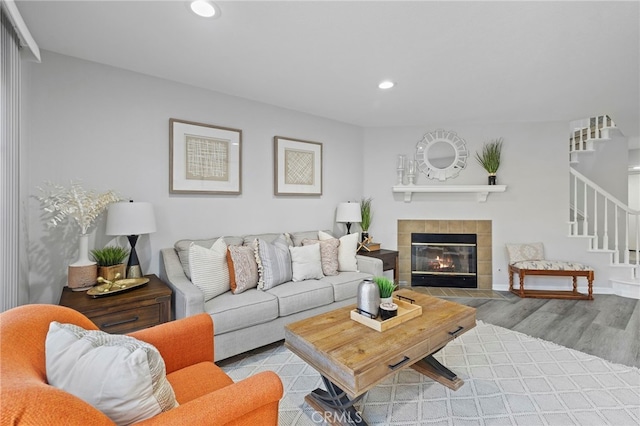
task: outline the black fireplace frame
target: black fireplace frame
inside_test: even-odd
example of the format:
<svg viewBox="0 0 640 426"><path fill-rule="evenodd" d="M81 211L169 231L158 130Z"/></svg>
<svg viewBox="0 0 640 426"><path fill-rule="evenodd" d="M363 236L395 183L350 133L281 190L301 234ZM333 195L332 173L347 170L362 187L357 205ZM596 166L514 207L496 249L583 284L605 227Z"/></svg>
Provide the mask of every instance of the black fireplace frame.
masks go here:
<svg viewBox="0 0 640 426"><path fill-rule="evenodd" d="M439 287L468 288L474 289L478 288L477 266L478 259L477 250L477 234L456 234L434 233L411 233L411 286ZM470 245L475 248L470 266L470 273L462 274L450 274L440 275L416 272L414 249L415 244L441 244L445 245L449 244Z"/></svg>

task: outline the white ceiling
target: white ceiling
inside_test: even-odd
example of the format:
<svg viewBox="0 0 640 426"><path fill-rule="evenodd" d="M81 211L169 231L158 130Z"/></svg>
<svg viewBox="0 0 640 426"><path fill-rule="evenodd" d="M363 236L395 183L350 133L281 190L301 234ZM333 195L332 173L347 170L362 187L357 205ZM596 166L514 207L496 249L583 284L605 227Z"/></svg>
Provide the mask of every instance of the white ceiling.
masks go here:
<svg viewBox="0 0 640 426"><path fill-rule="evenodd" d="M573 2L395 1L256 1L218 2L223 15L214 21L194 16L183 1L17 1L18 7L39 48L366 127L543 121L567 121L605 113L612 116L627 136L638 138L640 110L640 4L636 1ZM383 92L376 85L385 78L398 82L396 88Z"/></svg>

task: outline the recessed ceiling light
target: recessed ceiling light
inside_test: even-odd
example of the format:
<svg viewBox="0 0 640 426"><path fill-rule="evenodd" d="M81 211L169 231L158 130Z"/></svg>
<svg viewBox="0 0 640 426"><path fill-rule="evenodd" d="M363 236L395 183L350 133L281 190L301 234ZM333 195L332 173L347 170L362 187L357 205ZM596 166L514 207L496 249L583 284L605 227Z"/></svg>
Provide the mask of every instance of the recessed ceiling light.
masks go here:
<svg viewBox="0 0 640 426"><path fill-rule="evenodd" d="M377 86L381 89L389 89L395 86L395 83L391 81L383 81Z"/></svg>
<svg viewBox="0 0 640 426"><path fill-rule="evenodd" d="M211 1L207 0L195 0L190 2L190 9L196 14L202 17L211 18L220 16L220 11L216 4Z"/></svg>

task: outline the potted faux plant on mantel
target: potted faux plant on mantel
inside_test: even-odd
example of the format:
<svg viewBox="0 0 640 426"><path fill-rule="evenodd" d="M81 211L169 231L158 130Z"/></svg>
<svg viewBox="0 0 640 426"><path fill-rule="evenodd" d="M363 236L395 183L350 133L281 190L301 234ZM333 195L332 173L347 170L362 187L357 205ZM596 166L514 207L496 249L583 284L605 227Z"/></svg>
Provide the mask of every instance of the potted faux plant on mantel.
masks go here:
<svg viewBox="0 0 640 426"><path fill-rule="evenodd" d="M106 280L113 281L119 278L125 279L126 267L124 261L127 257L129 253L129 250L118 246L107 246L101 249L95 249L90 252L93 260L97 262L98 268L98 276Z"/></svg>
<svg viewBox="0 0 640 426"><path fill-rule="evenodd" d="M363 244L369 236L368 232L372 221L373 215L371 208L372 202L372 197L366 198L363 197L360 202L361 216L361 223L360 223L362 231L362 238Z"/></svg>
<svg viewBox="0 0 640 426"><path fill-rule="evenodd" d="M501 152L503 141L502 137L490 141L484 144L481 152L476 152L476 159L488 173L488 185L496 185L496 174L500 165L501 157Z"/></svg>

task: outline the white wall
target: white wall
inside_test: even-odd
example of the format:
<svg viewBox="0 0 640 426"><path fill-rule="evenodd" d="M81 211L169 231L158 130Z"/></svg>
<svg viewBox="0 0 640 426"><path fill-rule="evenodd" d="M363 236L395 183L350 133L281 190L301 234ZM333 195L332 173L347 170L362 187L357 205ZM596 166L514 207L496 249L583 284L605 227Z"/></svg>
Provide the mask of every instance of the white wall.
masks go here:
<svg viewBox="0 0 640 426"><path fill-rule="evenodd" d="M30 64L28 76L30 89L26 102L27 179L29 195L38 195L37 187L48 181L65 184L72 180L81 180L85 188L100 191L114 189L124 198L150 202L154 205L158 232L140 238L137 247L144 273L157 273L159 269L159 249L172 246L177 239L266 232L278 232L333 228L335 208L339 202L359 199L362 193L362 128L300 113L44 51L42 64ZM242 129L242 194L238 196L169 195L169 118L175 118ZM30 284L30 302L56 302L66 281L66 266L75 260L77 251L77 233L75 228L46 230L39 203L32 196L28 208ZM274 197L273 192L273 139L274 135L323 142L323 195L314 197ZM111 240L104 235L104 216L91 237L90 248L101 247Z"/></svg>
<svg viewBox="0 0 640 426"><path fill-rule="evenodd" d="M640 172L637 171L633 173L629 172L628 176L629 196L628 204L631 209L638 210L640 211ZM636 238L637 226L635 222L631 222L629 232L629 248L632 250L637 249ZM633 149L629 151L629 167L640 166L640 149Z"/></svg>
<svg viewBox="0 0 640 426"><path fill-rule="evenodd" d="M478 125L429 123L419 127L365 129L317 117L43 51L43 63L29 65L25 115L27 148L24 175L29 195L37 195L37 187L47 180L65 184L72 180L82 180L84 187L102 191L113 188L124 198L154 203L159 231L139 239L138 250L144 272L158 273L160 248L169 247L178 239L240 234L334 228L334 209L339 202L373 196L374 221L369 233L385 248L396 248L397 219L489 219L493 221L494 289L505 289L507 284L505 243L543 241L548 257L589 263L596 268L596 291L608 291L608 258L588 252L585 240L566 238L568 227L569 170L567 148L567 123L519 123ZM498 173L498 183L508 185L506 193L490 194L486 203L478 203L472 195L417 194L412 203L405 203L401 194L393 194L391 188L396 182L396 155L413 153L423 134L439 128L456 131L466 142L471 154L466 169L455 179L444 184L486 184L486 174L472 156L486 140L504 137L503 164ZM243 129L243 187L241 196L168 195L168 148L169 117ZM56 302L66 279L66 266L76 258L77 232L74 228L46 230L39 203L32 197L28 204L29 302ZM323 142L323 196L319 197L274 197L273 192L273 139L275 135ZM92 236L91 247L102 247L111 240L104 235L104 216ZM532 287L553 285L553 279L531 279ZM421 177L418 184L440 184Z"/></svg>
<svg viewBox="0 0 640 426"><path fill-rule="evenodd" d="M588 152L577 155L578 163L573 166L574 168L603 189L625 204L628 204L628 168L623 166L627 164L629 156L628 139L619 132L615 130L610 132L610 140L594 141L594 152ZM617 167L608 166L613 164L617 165Z"/></svg>
<svg viewBox="0 0 640 426"><path fill-rule="evenodd" d="M530 124L522 123L474 125L455 124L445 125L427 123L422 127L384 128L367 128L364 135L365 147L364 194L374 198L373 207L375 216L369 233L386 248L397 248L397 219L490 219L493 225L493 267L494 289L505 289L508 285L505 243L544 242L547 258L570 260L592 264L597 268L595 285L604 288L609 286L606 268L608 258L587 253L587 241L568 238L569 172L566 122ZM419 185L433 185L487 184L486 173L473 157L484 142L494 138L503 137L502 164L498 172L498 184L508 185L505 193L490 194L486 203L476 202L475 195L459 194L414 194L412 203L404 203L402 194L393 194L392 187L396 181L396 159L398 154L412 154L423 135L439 128L454 131L466 141L470 154L466 167L457 178L442 183L420 176ZM551 284L553 278L529 277L532 288Z"/></svg>

